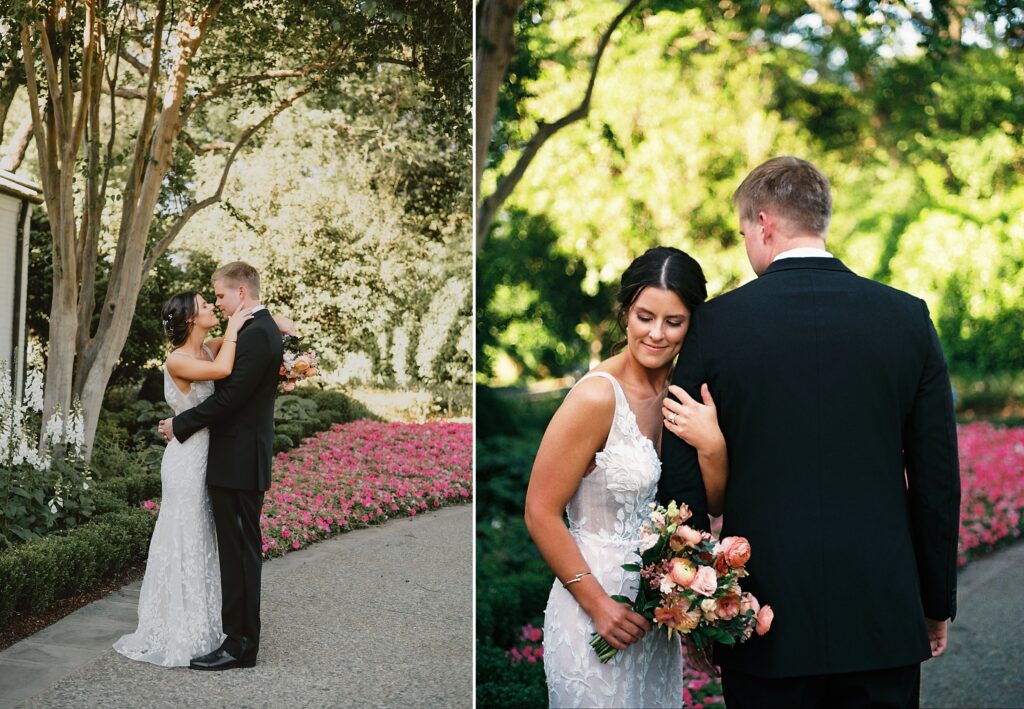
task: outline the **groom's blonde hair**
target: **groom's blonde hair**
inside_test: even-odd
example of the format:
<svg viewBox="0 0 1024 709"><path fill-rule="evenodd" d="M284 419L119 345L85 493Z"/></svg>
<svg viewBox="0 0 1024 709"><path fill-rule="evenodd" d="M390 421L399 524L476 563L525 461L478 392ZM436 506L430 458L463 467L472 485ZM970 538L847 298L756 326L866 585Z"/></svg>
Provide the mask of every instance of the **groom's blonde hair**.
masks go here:
<svg viewBox="0 0 1024 709"><path fill-rule="evenodd" d="M811 163L795 157L784 156L770 159L757 167L744 179L733 195L733 201L744 220L753 221L761 211L772 209L780 216L790 221L798 228L824 237L828 230L833 210L829 180Z"/></svg>
<svg viewBox="0 0 1024 709"><path fill-rule="evenodd" d="M219 267L212 276L211 281L224 280L236 287L240 285L246 286L249 297L258 300L260 292L260 277L258 272L253 266L241 261L235 261Z"/></svg>

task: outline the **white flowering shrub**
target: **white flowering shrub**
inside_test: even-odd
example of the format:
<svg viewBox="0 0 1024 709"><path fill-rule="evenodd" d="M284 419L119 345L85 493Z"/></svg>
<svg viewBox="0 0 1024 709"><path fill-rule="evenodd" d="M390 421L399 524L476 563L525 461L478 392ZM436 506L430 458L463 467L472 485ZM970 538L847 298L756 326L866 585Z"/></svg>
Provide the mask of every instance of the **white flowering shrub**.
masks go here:
<svg viewBox="0 0 1024 709"><path fill-rule="evenodd" d="M84 438L84 419L77 399L70 412L55 411L41 432L40 427L43 398L43 373L37 369L29 370L22 396L17 396L12 384L11 373L7 362L0 362L0 548L39 537L43 533L62 526L73 526L92 513L90 489L91 475L82 457Z"/></svg>

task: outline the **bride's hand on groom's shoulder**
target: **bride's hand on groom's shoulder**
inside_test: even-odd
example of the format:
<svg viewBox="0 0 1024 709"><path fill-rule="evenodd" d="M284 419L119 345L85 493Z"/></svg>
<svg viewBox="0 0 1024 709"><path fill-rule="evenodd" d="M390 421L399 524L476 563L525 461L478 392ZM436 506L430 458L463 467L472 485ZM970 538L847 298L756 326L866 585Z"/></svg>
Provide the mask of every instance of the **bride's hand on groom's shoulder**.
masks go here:
<svg viewBox="0 0 1024 709"><path fill-rule="evenodd" d="M641 639L651 627L648 621L626 604L616 601L608 596L604 596L591 616L598 634L603 637L616 649L623 650L631 644Z"/></svg>
<svg viewBox="0 0 1024 709"><path fill-rule="evenodd" d="M679 385L670 385L669 392L673 398L665 397L663 404L663 416L665 424L669 431L700 451L706 451L720 445L724 445L724 439L717 418L717 409L706 382L701 389L702 402L696 401Z"/></svg>

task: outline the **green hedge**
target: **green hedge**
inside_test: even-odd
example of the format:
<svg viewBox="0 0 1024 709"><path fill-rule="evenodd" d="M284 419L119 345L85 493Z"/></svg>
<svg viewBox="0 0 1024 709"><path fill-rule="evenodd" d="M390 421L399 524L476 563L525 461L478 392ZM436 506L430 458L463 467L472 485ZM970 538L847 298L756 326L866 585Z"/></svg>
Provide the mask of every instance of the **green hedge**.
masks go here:
<svg viewBox="0 0 1024 709"><path fill-rule="evenodd" d="M4 626L15 612L41 613L55 600L88 591L105 579L145 559L155 520L153 515L140 508L133 508L105 514L80 527L17 546L0 553L0 627Z"/></svg>
<svg viewBox="0 0 1024 709"><path fill-rule="evenodd" d="M539 709L549 706L542 662L531 663L521 662L513 665L502 649L489 644L479 644L476 652L477 666L476 702L478 706L496 709L527 709L535 707Z"/></svg>

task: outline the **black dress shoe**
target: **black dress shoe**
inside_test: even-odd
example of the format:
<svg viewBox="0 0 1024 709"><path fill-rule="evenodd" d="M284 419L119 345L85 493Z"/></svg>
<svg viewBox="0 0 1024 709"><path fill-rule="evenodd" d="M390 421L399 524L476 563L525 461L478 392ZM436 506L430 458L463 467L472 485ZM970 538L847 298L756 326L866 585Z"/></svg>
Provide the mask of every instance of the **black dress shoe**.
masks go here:
<svg viewBox="0 0 1024 709"><path fill-rule="evenodd" d="M243 659L237 658L223 649L218 649L210 653L191 659L189 669L211 671L216 671L255 666L256 660L254 656L250 658Z"/></svg>

